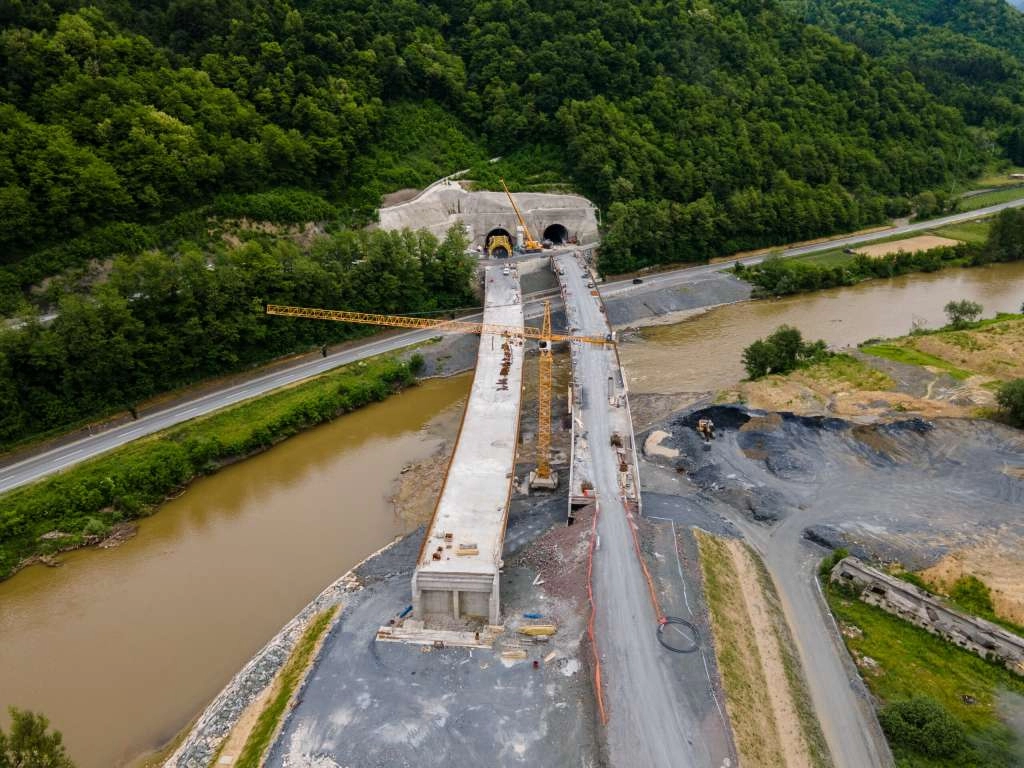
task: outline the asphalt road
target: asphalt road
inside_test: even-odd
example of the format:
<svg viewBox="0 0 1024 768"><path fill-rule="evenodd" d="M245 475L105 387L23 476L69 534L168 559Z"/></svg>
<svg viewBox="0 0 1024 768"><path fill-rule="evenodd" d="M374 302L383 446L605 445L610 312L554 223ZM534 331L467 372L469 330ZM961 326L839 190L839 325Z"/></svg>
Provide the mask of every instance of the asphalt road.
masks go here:
<svg viewBox="0 0 1024 768"><path fill-rule="evenodd" d="M678 664L700 664L699 657L674 655L659 644L656 636L657 622L620 495L617 460L610 443L611 437L607 382L615 364L614 352L606 347L581 344L573 373L583 388L582 420L591 451L592 475L600 509L598 527L599 545L593 564L597 646L602 660L606 707L609 715L607 734L610 764L635 768L664 768L670 766L718 766L700 735L700 724L694 722L680 686ZM586 287L584 272L573 257L565 257L558 262L564 267L568 301L574 302L579 333L601 336L608 331L607 321Z"/></svg>
<svg viewBox="0 0 1024 768"><path fill-rule="evenodd" d="M936 219L889 228L882 231L860 234L808 245L798 246L780 251L779 255L783 257L797 256L862 244L904 234L910 234L991 215L1005 209L1024 206L1024 198L970 211ZM649 286L663 288L686 283L695 277L722 270L733 264L711 264L645 275L643 285L633 286L631 279L605 283L600 286L601 295L606 299L629 290L642 289ZM761 255L736 260L746 266L763 262L769 256Z"/></svg>
<svg viewBox="0 0 1024 768"><path fill-rule="evenodd" d="M869 702L840 659L846 652L830 625L833 620L817 590L816 568L821 556L805 544L801 533L809 522L804 515L795 514L777 527L769 530L743 519L733 519L746 538L761 555L777 586L804 669L813 704L837 768L883 768L892 765L891 757L881 745L884 740Z"/></svg>
<svg viewBox="0 0 1024 768"><path fill-rule="evenodd" d="M360 360L398 350L426 341L439 334L434 330L404 332L364 343L322 358L304 362L219 390L144 416L132 422L108 429L0 468L0 493L35 481L78 463L95 457L142 437L238 403ZM539 317L542 310L542 298L546 296L557 298L557 291L544 291L528 295L536 298L527 302L526 318ZM472 315L463 319L479 320L481 315ZM283 322L295 322L284 317Z"/></svg>
<svg viewBox="0 0 1024 768"><path fill-rule="evenodd" d="M37 480L83 461L93 458L136 439L200 416L359 360L386 352L392 352L428 339L436 333L429 331L412 331L360 345L318 360L304 362L194 399L145 416L133 422L100 432L0 468L0 493ZM1007 208L1024 206L1023 199L939 219L902 226L875 233L856 235L823 243L792 248L782 252L782 256L794 256L867 242L905 233L911 233L986 216ZM684 268L647 276L643 285L635 285L629 280L606 283L599 287L604 298L630 291L642 292L686 283L725 268L720 264ZM539 303L530 301L526 317L536 317ZM764 256L740 260L745 264L755 264L764 261Z"/></svg>

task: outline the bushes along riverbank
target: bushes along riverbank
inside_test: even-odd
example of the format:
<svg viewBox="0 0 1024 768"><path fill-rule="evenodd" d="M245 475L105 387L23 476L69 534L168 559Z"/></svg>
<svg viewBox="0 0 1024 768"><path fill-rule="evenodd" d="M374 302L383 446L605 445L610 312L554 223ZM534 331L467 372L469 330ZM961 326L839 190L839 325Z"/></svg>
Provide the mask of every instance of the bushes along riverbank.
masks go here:
<svg viewBox="0 0 1024 768"><path fill-rule="evenodd" d="M234 460L258 452L298 432L386 397L413 384L423 359L415 355L408 363L387 357L357 363L304 383L187 423L130 444L60 474L0 496L0 578L6 578L31 559L103 541L115 525L146 515L151 509L198 476L209 473Z"/></svg>
<svg viewBox="0 0 1024 768"><path fill-rule="evenodd" d="M755 294L777 296L851 285L868 279L893 277L915 272L933 272L949 266L977 266L990 263L1024 260L1024 209L1009 209L1001 212L994 218L986 240L983 244L965 241L954 246L942 246L919 252L899 252L879 257L858 254L843 263L826 263L802 260L798 258L770 258L756 265L748 266L737 264L734 269L735 275L755 286Z"/></svg>

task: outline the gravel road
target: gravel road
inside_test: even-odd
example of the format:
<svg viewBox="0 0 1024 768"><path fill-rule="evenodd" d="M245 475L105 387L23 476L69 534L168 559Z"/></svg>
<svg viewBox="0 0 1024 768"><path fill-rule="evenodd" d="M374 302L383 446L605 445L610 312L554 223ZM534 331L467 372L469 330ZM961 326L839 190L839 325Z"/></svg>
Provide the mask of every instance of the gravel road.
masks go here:
<svg viewBox="0 0 1024 768"><path fill-rule="evenodd" d="M593 560L593 588L596 607L596 637L602 664L609 721L607 731L610 764L632 768L722 765L721 758L711 755L681 691L679 666L701 663L699 655L672 654L659 644L656 636L657 622L620 494L616 456L610 448L611 433L606 381L614 371L615 358L613 350L586 344L580 346L575 374L583 389L582 420L591 449L593 478L600 507L598 530L600 544ZM609 331L606 320L585 284L587 278L575 258L561 258L568 300L576 303L579 333L601 335Z"/></svg>
<svg viewBox="0 0 1024 768"><path fill-rule="evenodd" d="M824 551L808 543L808 536L848 546L861 556L899 561L918 568L957 548L995 539L1012 548L1020 546L1024 533L1019 513L1024 500L1024 483L1003 472L1004 467L1024 465L1020 432L989 422L957 419L919 420L864 426L833 418L765 415L732 406L713 406L670 419L659 427L672 434L661 445L680 450L680 459L648 461L679 464L685 473L675 474L678 492L688 503L728 519L761 554L776 583L805 669L813 701L838 768L892 765L863 684L850 663L818 591L814 570ZM703 414L711 415L718 427L716 440L705 450L692 428Z"/></svg>

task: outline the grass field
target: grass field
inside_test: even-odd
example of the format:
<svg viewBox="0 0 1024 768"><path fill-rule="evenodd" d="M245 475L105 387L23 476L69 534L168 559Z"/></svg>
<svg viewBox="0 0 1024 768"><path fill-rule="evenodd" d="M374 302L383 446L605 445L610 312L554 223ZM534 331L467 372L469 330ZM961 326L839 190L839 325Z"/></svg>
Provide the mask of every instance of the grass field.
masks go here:
<svg viewBox="0 0 1024 768"><path fill-rule="evenodd" d="M932 232L937 235L973 244L980 245L986 243L991 225L989 219L979 221L967 222L947 226L936 229Z"/></svg>
<svg viewBox="0 0 1024 768"><path fill-rule="evenodd" d="M868 668L862 674L866 684L883 706L924 695L940 703L966 732L971 752L946 759L928 758L894 746L898 768L963 768L967 766L1006 768L1018 765L1019 748L1010 729L1000 720L997 709L997 694L1004 690L1024 695L1024 681L1007 670L953 645L880 609L844 595L831 587L826 590L829 605L844 629L844 640L855 660L870 659L877 663L877 669Z"/></svg>
<svg viewBox="0 0 1024 768"><path fill-rule="evenodd" d="M850 355L840 353L798 370L802 376L818 381L842 382L855 389L868 391L879 390L887 390L895 386L895 382L886 374L874 369Z"/></svg>
<svg viewBox="0 0 1024 768"><path fill-rule="evenodd" d="M986 174L978 179L973 183L972 188L977 189L985 189L993 187L1006 186L1013 186L1021 184L1020 180L1010 178L1011 174L1024 173L1024 167L1016 166L1001 170L994 170L990 169Z"/></svg>
<svg viewBox="0 0 1024 768"><path fill-rule="evenodd" d="M1024 185L1008 186L1004 188L960 199L957 205L957 211L970 211L1001 203L1024 198Z"/></svg>
<svg viewBox="0 0 1024 768"><path fill-rule="evenodd" d="M971 373L955 366L943 359L897 343L878 343L861 346L861 351L874 356L898 362L921 366L929 366L943 370L954 378L961 380L967 379Z"/></svg>

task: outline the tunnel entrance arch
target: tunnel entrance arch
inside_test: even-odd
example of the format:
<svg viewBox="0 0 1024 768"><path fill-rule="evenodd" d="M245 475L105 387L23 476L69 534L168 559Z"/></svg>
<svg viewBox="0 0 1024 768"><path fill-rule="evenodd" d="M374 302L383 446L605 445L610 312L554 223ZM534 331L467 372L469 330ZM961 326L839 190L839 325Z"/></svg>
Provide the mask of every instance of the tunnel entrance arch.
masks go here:
<svg viewBox="0 0 1024 768"><path fill-rule="evenodd" d="M564 225L558 223L554 223L545 228L543 232L543 238L550 241L556 245L560 245L569 242L569 233L567 229Z"/></svg>
<svg viewBox="0 0 1024 768"><path fill-rule="evenodd" d="M514 247L515 241L513 236L508 230L498 227L489 231L485 237L484 242L485 250L488 255L501 258L511 257L513 255L510 249ZM492 254L492 244L494 248L494 252Z"/></svg>

